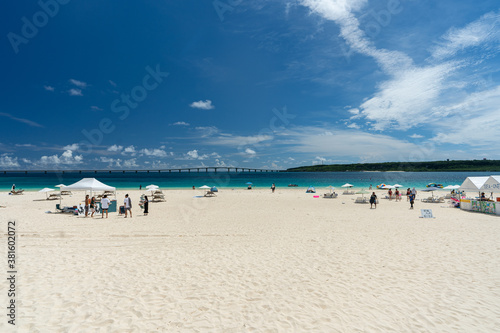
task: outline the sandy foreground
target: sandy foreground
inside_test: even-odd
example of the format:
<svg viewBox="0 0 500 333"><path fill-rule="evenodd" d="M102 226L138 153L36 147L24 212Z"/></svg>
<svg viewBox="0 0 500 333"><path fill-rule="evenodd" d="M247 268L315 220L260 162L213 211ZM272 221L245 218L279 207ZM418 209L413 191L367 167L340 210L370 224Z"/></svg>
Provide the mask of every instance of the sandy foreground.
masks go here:
<svg viewBox="0 0 500 333"><path fill-rule="evenodd" d="M401 203L382 199L376 210L367 205L354 203L355 196L340 196L336 199L315 198L301 189L254 190L222 190L215 198L196 198L200 190L165 190L167 202L151 203L149 216L144 216L138 205L141 191L119 191L116 198L122 203L125 192L130 193L133 203L133 218L126 218L110 212L110 218L80 218L70 215L44 213L54 209L57 202L44 200L46 194L33 192L18 197L0 193L0 207L2 271L7 278L7 222L16 220L16 328L18 332L500 332L500 217L461 211L447 205L416 202L416 209L411 211L405 197ZM9 280L2 278L0 284L1 332L17 331L7 322ZM82 192L63 199L63 205L77 204L85 197ZM420 208L431 208L436 219L420 219Z"/></svg>

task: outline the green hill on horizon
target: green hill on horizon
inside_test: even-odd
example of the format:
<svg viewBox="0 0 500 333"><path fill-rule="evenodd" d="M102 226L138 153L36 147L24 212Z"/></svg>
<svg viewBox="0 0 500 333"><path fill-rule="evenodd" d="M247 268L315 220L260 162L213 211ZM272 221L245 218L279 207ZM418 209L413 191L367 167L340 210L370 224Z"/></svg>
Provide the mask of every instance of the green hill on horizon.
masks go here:
<svg viewBox="0 0 500 333"><path fill-rule="evenodd" d="M339 164L304 166L287 169L286 172L332 172L355 171L395 171L418 172L431 172L474 171L500 171L500 160L451 160L447 161L408 162L394 162L372 163Z"/></svg>

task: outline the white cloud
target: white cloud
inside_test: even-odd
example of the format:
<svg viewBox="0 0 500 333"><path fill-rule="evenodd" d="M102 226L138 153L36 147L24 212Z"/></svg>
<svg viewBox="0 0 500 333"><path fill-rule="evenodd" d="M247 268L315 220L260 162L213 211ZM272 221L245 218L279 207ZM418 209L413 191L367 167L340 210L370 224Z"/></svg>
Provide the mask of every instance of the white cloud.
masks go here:
<svg viewBox="0 0 500 333"><path fill-rule="evenodd" d="M371 98L361 104L362 115L369 120L374 121L373 128L376 130L382 130L393 127L397 129L404 130L435 119L437 115L431 112L432 108L440 102L438 98L446 86L444 82L451 72L459 66L455 63L446 63L430 67L408 69L394 76L394 78L382 83L378 92Z"/></svg>
<svg viewBox="0 0 500 333"><path fill-rule="evenodd" d="M105 157L100 157L99 160L100 162L107 163L109 167L119 167L123 166L121 164L122 160L121 159L117 159Z"/></svg>
<svg viewBox="0 0 500 333"><path fill-rule="evenodd" d="M252 149L248 148L246 148L245 151L246 154L252 155L256 155L256 151Z"/></svg>
<svg viewBox="0 0 500 333"><path fill-rule="evenodd" d="M415 139L420 139L425 137L422 135L417 134L413 134L408 137Z"/></svg>
<svg viewBox="0 0 500 333"><path fill-rule="evenodd" d="M213 126L207 126L205 127L195 127L195 129L201 132L202 137L206 137L211 136L219 132L219 130L217 127Z"/></svg>
<svg viewBox="0 0 500 333"><path fill-rule="evenodd" d="M55 89L54 87L46 85L44 85L44 88L45 90L53 92Z"/></svg>
<svg viewBox="0 0 500 333"><path fill-rule="evenodd" d="M91 106L91 109L94 110L99 111L103 111L103 109L97 106Z"/></svg>
<svg viewBox="0 0 500 333"><path fill-rule="evenodd" d="M191 103L189 106L195 108L207 110L213 109L216 108L212 105L212 101L211 100L207 100L203 101L202 100Z"/></svg>
<svg viewBox="0 0 500 333"><path fill-rule="evenodd" d="M174 123L171 125L178 126L189 126L190 124L186 122L182 121L179 121Z"/></svg>
<svg viewBox="0 0 500 333"><path fill-rule="evenodd" d="M166 157L167 155L167 154L164 150L160 149L149 149L145 148L145 149L140 150L140 153L146 155L146 156L159 157Z"/></svg>
<svg viewBox="0 0 500 333"><path fill-rule="evenodd" d="M253 145L254 146L260 144L264 144L264 142L273 140L274 136L265 134L260 135L248 136L237 136L225 134L220 136L207 138L204 143L212 145L228 146L237 147L241 147L249 145Z"/></svg>
<svg viewBox="0 0 500 333"><path fill-rule="evenodd" d="M442 37L443 42L432 50L432 57L439 59L447 58L453 56L458 52L470 47L475 47L485 43L491 42L498 43L500 40L500 14L491 12L486 14L479 19L460 29L452 28Z"/></svg>
<svg viewBox="0 0 500 333"><path fill-rule="evenodd" d="M127 168L138 167L139 165L137 163L136 159L134 158L132 159L131 159L123 161L123 166Z"/></svg>
<svg viewBox="0 0 500 333"><path fill-rule="evenodd" d="M115 145L117 144L110 146L107 150L111 152L119 152L123 150L123 146L119 145Z"/></svg>
<svg viewBox="0 0 500 333"><path fill-rule="evenodd" d="M44 127L44 126L37 123L28 119L20 118L14 116L8 113L0 112L0 116L6 117L11 119L12 120L26 124L33 127Z"/></svg>
<svg viewBox="0 0 500 333"><path fill-rule="evenodd" d="M70 79L69 82L74 85L80 88L85 88L87 87L87 83L85 83L85 82L73 79Z"/></svg>
<svg viewBox="0 0 500 333"><path fill-rule="evenodd" d="M73 152L70 150L66 150L62 155L42 156L39 162L39 164L46 166L47 165L57 166L62 165L75 165L83 163L83 157L84 156L80 155L73 156Z"/></svg>
<svg viewBox="0 0 500 333"><path fill-rule="evenodd" d="M77 89L73 88L69 90L68 91L69 95L72 96L83 96L82 91L81 89Z"/></svg>
<svg viewBox="0 0 500 333"><path fill-rule="evenodd" d="M12 157L7 154L1 154L0 157L0 167L5 168L16 168L20 166L18 162L18 158L16 157Z"/></svg>
<svg viewBox="0 0 500 333"><path fill-rule="evenodd" d="M118 86L117 85L114 81L110 80L109 79L109 83L114 87Z"/></svg>
<svg viewBox="0 0 500 333"><path fill-rule="evenodd" d="M135 147L133 145L129 145L131 146L125 148L122 153L123 155L130 154L131 156L135 156L136 152Z"/></svg>
<svg viewBox="0 0 500 333"><path fill-rule="evenodd" d="M79 149L79 144L75 143L73 144L64 146L63 149L64 150L69 150L74 151Z"/></svg>
<svg viewBox="0 0 500 333"><path fill-rule="evenodd" d="M206 154L200 155L198 151L198 150L194 149L196 150L189 151L185 154L187 155L186 157L187 159L204 160L210 157Z"/></svg>
<svg viewBox="0 0 500 333"><path fill-rule="evenodd" d="M358 130L341 130L329 131L321 127L305 126L290 128L286 136L277 135L276 142L282 151L295 154L300 153L304 153L315 156L327 157L330 156L338 160L348 160L355 161L359 160L377 162L390 160L395 161L408 160L412 152L421 150L420 146L406 141L397 139L387 135L380 134L368 133Z"/></svg>

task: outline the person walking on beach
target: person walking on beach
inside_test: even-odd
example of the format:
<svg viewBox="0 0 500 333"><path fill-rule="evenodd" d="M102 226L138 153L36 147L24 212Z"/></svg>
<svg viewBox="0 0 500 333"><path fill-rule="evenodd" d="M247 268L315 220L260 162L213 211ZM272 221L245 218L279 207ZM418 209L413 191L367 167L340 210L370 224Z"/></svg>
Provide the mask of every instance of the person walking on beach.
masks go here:
<svg viewBox="0 0 500 333"><path fill-rule="evenodd" d="M89 210L90 206L90 202L89 195L86 195L85 200L84 206L86 207L84 207L85 213L85 217L88 217Z"/></svg>
<svg viewBox="0 0 500 333"><path fill-rule="evenodd" d="M124 203L125 217L126 219L128 215L128 211L130 214L131 219L132 217L132 213L131 209L132 207L132 203L130 198L128 194L126 194L125 196Z"/></svg>
<svg viewBox="0 0 500 333"><path fill-rule="evenodd" d="M414 205L415 195L412 193L409 198L410 198L410 209L411 209L415 208L412 206Z"/></svg>
<svg viewBox="0 0 500 333"><path fill-rule="evenodd" d="M144 216L147 216L148 214L149 201L147 196L144 196L144 202L143 200L144 210Z"/></svg>
<svg viewBox="0 0 500 333"><path fill-rule="evenodd" d="M276 192L275 191L275 187L276 189L274 182L271 187L272 193Z"/></svg>
<svg viewBox="0 0 500 333"><path fill-rule="evenodd" d="M375 193L376 192L372 192L372 195L370 197L370 209L372 209L372 206L375 205L375 209L376 209L377 201L377 197Z"/></svg>
<svg viewBox="0 0 500 333"><path fill-rule="evenodd" d="M400 193L398 189L396 189L395 192L395 200L398 201L400 200Z"/></svg>
<svg viewBox="0 0 500 333"><path fill-rule="evenodd" d="M140 190L142 190L142 183L140 186Z"/></svg>
<svg viewBox="0 0 500 333"><path fill-rule="evenodd" d="M106 212L106 218L108 218L108 212L110 201L107 197L105 194L101 200L102 218L104 218L104 212Z"/></svg>
<svg viewBox="0 0 500 333"><path fill-rule="evenodd" d="M388 192L389 198L389 200L392 200L392 191L390 188Z"/></svg>
<svg viewBox="0 0 500 333"><path fill-rule="evenodd" d="M406 193L407 199L408 202L410 199L411 192L410 188L408 188Z"/></svg>

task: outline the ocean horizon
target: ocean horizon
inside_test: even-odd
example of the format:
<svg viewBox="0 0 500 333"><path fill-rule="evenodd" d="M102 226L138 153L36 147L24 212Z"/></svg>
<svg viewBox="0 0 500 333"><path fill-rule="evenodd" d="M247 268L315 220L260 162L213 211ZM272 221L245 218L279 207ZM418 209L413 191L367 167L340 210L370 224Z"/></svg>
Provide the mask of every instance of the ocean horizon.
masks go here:
<svg viewBox="0 0 500 333"><path fill-rule="evenodd" d="M393 185L399 184L406 188L410 187L423 188L430 183L437 183L446 185L459 185L469 176L490 176L492 172L406 172L396 171L382 172L378 171L350 172L224 172L192 172L170 173L166 172L158 173L137 173L129 172L123 173L95 172L81 172L64 172L36 173L16 173L0 174L0 191L9 191L14 183L17 189L23 189L27 191L36 191L46 187L57 189L56 185L61 184L70 185L84 178L95 178L108 185L113 186L120 190L145 188L147 185L154 184L163 189L187 189L204 185L213 186L220 188L247 188L246 182L252 182L254 188L268 188L274 183L277 188L286 187L290 184L296 184L299 188L313 186L319 189L332 185L337 188L348 182L356 187L367 189L371 186L374 188L381 183Z"/></svg>

